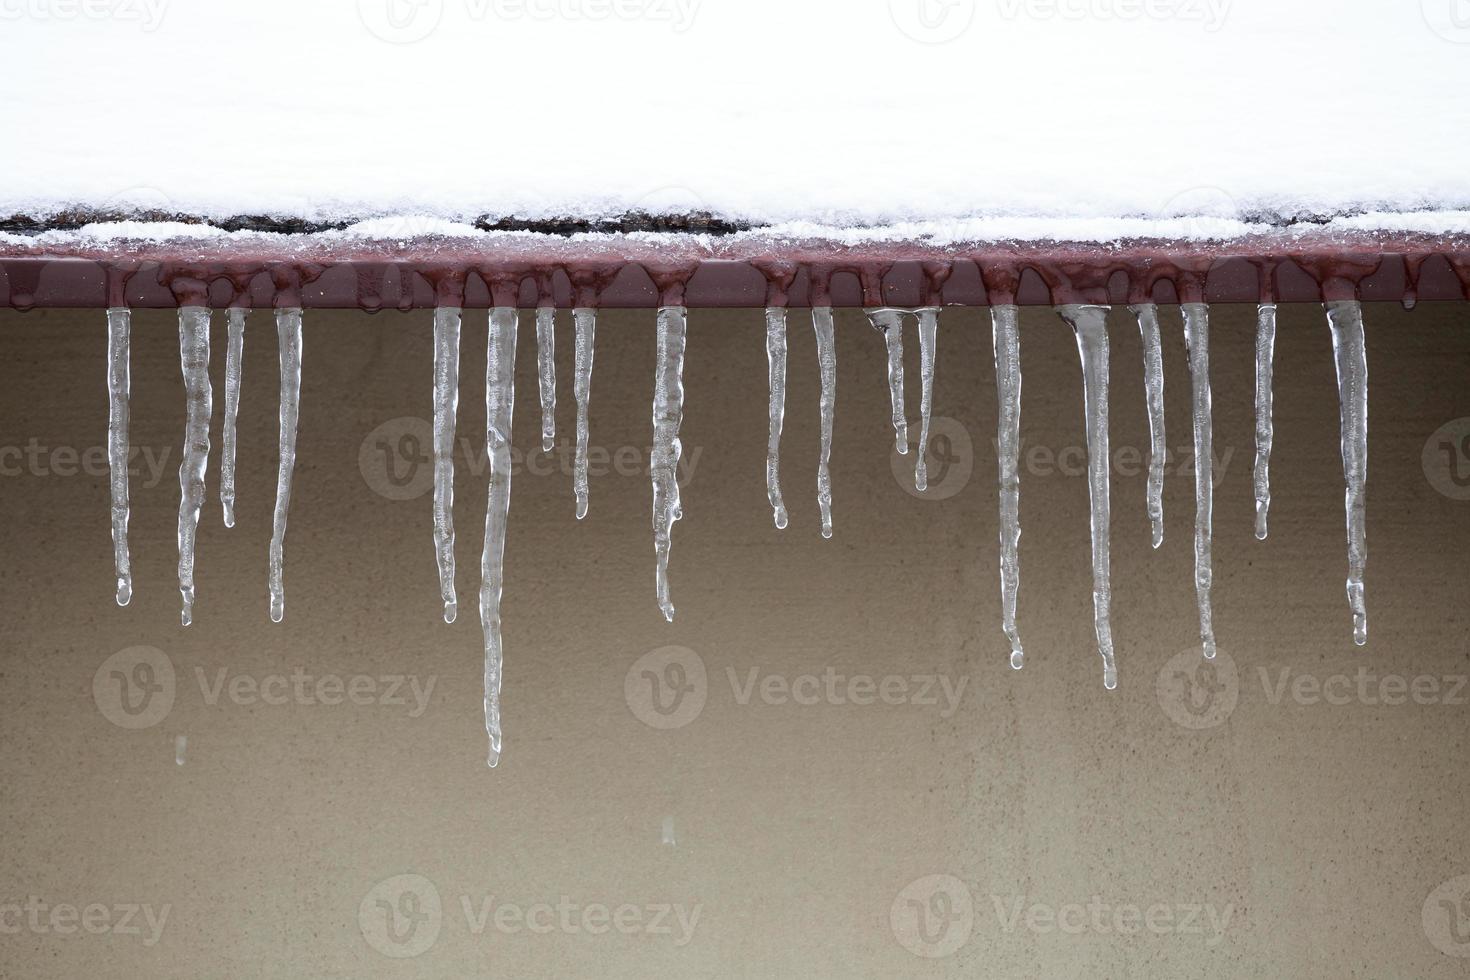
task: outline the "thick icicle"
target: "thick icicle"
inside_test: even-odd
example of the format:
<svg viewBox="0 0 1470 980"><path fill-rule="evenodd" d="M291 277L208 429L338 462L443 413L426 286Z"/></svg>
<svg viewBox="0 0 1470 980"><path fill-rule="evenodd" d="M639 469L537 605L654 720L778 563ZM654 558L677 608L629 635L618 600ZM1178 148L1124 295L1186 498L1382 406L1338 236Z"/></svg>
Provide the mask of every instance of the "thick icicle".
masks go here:
<svg viewBox="0 0 1470 980"><path fill-rule="evenodd" d="M672 527L682 516L680 493L677 476L682 449L679 433L682 417L684 391L682 377L687 322L685 308L681 306L660 307L657 324L657 360L652 414L653 422L653 444L651 462L653 493L653 522L656 556L656 595L661 610L667 621L673 622L675 610L670 598L668 574Z"/></svg>
<svg viewBox="0 0 1470 980"><path fill-rule="evenodd" d="M284 543L295 462L300 391L302 347L302 310L298 308L284 308L276 311L280 370L279 457L277 491L269 556L270 616L273 622L281 622L284 616Z"/></svg>
<svg viewBox="0 0 1470 980"><path fill-rule="evenodd" d="M1338 300L1326 304L1333 342L1340 397L1341 429L1341 447L1346 487L1345 502L1347 526L1349 571L1346 590L1354 621L1354 640L1357 645L1365 645L1367 640L1367 622L1364 593L1364 573L1366 561L1365 490L1367 471L1368 381L1363 317L1360 303L1354 300Z"/></svg>
<svg viewBox="0 0 1470 980"><path fill-rule="evenodd" d="M222 448L220 496L225 527L231 528L235 525L237 421L242 375L243 348L245 323L249 310L232 306L228 311L228 339L225 378L225 401L222 431Z"/></svg>
<svg viewBox="0 0 1470 980"><path fill-rule="evenodd" d="M1216 642L1213 629L1211 594L1213 574L1212 560L1213 456L1212 399L1210 380L1208 306L1202 303L1187 303L1182 306L1192 385L1192 409L1195 468L1196 523L1195 532L1195 580L1199 612L1200 632L1204 656L1212 660L1216 655Z"/></svg>
<svg viewBox="0 0 1470 980"><path fill-rule="evenodd" d="M998 410L997 454L998 458L1000 509L1000 562L1003 627L1011 646L1010 665L1016 670L1024 666L1024 654L1016 623L1016 608L1019 585L1019 470L1021 393L1022 381L1017 307L1008 303L991 307Z"/></svg>
<svg viewBox="0 0 1470 980"><path fill-rule="evenodd" d="M480 612L484 636L484 702L485 724L489 742L488 766L498 765L502 746L500 699L503 664L500 609L503 584L503 558L511 488L511 442L514 399L514 375L518 319L515 307L496 307L491 312L486 367L487 448L491 468L481 568Z"/></svg>
<svg viewBox="0 0 1470 980"><path fill-rule="evenodd" d="M1255 435L1256 449L1253 474L1256 511L1255 532L1257 539L1266 540L1268 533L1268 514L1270 501L1269 478L1269 465L1273 439L1273 375L1277 309L1275 304L1259 304L1255 354Z"/></svg>
<svg viewBox="0 0 1470 980"><path fill-rule="evenodd" d="M927 456L932 404L932 393L935 370L939 309L930 307L917 310L921 356L921 430L915 470L915 484L918 491L927 491Z"/></svg>
<svg viewBox="0 0 1470 980"><path fill-rule="evenodd" d="M588 447L589 435L588 412L595 346L596 310L589 307L577 307L573 312L576 337L575 354L574 394L577 406L576 423L576 442L574 472L574 491L576 503L576 516L578 520L584 519L588 511L589 491L588 468Z"/></svg>
<svg viewBox="0 0 1470 980"><path fill-rule="evenodd" d="M115 598L119 607L128 605L133 595L127 534L130 514L128 459L130 451L129 431L130 365L130 311L125 308L111 308L107 310L108 334L108 361L107 380L109 395L108 445L111 491L111 524L114 549L116 586Z"/></svg>
<svg viewBox="0 0 1470 980"><path fill-rule="evenodd" d="M212 390L208 372L210 353L210 309L198 306L182 306L179 311L181 364L186 394L186 426L182 461L179 470L181 496L178 517L178 575L182 600L181 623L186 626L191 625L195 591L194 585L195 545L198 522L204 495L204 484L210 445L209 428L212 411Z"/></svg>
<svg viewBox="0 0 1470 980"><path fill-rule="evenodd" d="M457 598L455 558L455 534L453 518L454 449L459 393L459 356L462 314L461 307L442 306L435 309L434 324L433 396L433 434L434 474L433 510L434 540L445 623L454 623L457 617Z"/></svg>
<svg viewBox="0 0 1470 980"><path fill-rule="evenodd" d="M536 326L538 365L539 395L542 418L542 450L550 453L555 447L555 418L556 396L554 347L555 335L555 307L538 307L536 313Z"/></svg>
<svg viewBox="0 0 1470 980"><path fill-rule="evenodd" d="M769 421L766 475L768 499L773 511L775 525L779 530L788 526L788 515L781 493L779 478L779 447L784 418L787 345L787 315L785 307L768 307L766 311L766 346L768 358L769 396Z"/></svg>
<svg viewBox="0 0 1470 980"><path fill-rule="evenodd" d="M1109 343L1106 325L1107 306L1069 305L1059 308L1059 313L1074 328L1083 372L1091 515L1095 629L1104 668L1104 686L1110 690L1117 688L1117 680L1110 617L1111 597L1110 574L1110 489L1111 461L1109 441Z"/></svg>
<svg viewBox="0 0 1470 980"><path fill-rule="evenodd" d="M833 533L831 480L829 466L832 443L836 393L836 356L833 311L831 307L813 307L812 314L819 363L820 383L820 451L817 479L818 501L821 518L821 533L824 538L831 538Z"/></svg>
<svg viewBox="0 0 1470 980"><path fill-rule="evenodd" d="M908 450L907 426L904 405L904 374L902 336L903 312L897 309L881 308L866 311L873 326L883 333L887 352L887 371L896 449L899 454L906 454Z"/></svg>
<svg viewBox="0 0 1470 980"><path fill-rule="evenodd" d="M1164 375L1162 359L1162 347L1157 306L1152 303L1134 305L1129 307L1138 320L1144 351L1144 370L1146 401L1150 433L1150 452L1147 494L1147 508L1151 524L1152 546L1156 549L1161 546L1163 539L1163 491L1164 471L1167 453L1164 406Z"/></svg>

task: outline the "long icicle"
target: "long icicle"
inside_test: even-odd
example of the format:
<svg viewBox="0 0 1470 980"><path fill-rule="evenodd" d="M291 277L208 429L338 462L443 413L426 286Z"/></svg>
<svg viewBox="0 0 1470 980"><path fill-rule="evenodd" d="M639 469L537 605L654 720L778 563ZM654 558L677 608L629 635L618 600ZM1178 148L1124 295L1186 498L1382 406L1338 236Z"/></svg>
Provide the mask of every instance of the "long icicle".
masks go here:
<svg viewBox="0 0 1470 980"><path fill-rule="evenodd" d="M1104 669L1104 686L1110 691L1118 684L1111 628L1110 541L1110 493L1111 459L1109 441L1109 343L1105 318L1110 307L1093 305L1067 305L1057 310L1074 329L1083 373L1091 514L1090 518L1093 564L1095 629Z"/></svg>
<svg viewBox="0 0 1470 980"><path fill-rule="evenodd" d="M576 338L575 351L574 394L576 402L576 443L574 469L574 492L576 504L576 519L581 520L587 516L589 499L588 460L589 426L588 413L595 347L596 309L588 307L577 307L573 312Z"/></svg>
<svg viewBox="0 0 1470 980"><path fill-rule="evenodd" d="M917 311L921 356L921 429L915 469L915 487L920 492L927 490L927 458L932 405L932 395L937 353L937 334L939 311L938 307L928 307Z"/></svg>
<svg viewBox="0 0 1470 980"><path fill-rule="evenodd" d="M1325 304L1332 335L1340 398L1341 444L1346 489L1345 496L1349 568L1346 589L1354 623L1354 642L1362 647L1367 642L1367 620L1364 593L1364 574L1367 554L1365 489L1367 474L1368 381L1364 325L1361 304L1355 300L1337 300Z"/></svg>
<svg viewBox="0 0 1470 980"><path fill-rule="evenodd" d="M1163 492L1164 472L1167 453L1164 404L1164 378L1161 334L1156 303L1147 303L1130 306L1138 321L1144 352L1144 369L1146 405L1149 420L1150 450L1147 492L1147 509L1151 525L1152 547L1156 549L1162 545L1164 532L1163 515Z"/></svg>
<svg viewBox="0 0 1470 980"><path fill-rule="evenodd" d="M879 308L866 311L873 326L883 334L887 352L887 376L890 394L892 421L895 432L895 448L900 455L908 453L908 443L906 419L904 404L904 374L902 336L903 311L890 308Z"/></svg>
<svg viewBox="0 0 1470 980"><path fill-rule="evenodd" d="M1020 579L1018 546L1021 533L1019 521L1019 470L1021 399L1022 380L1017 306L1009 304L991 306L994 357L998 405L997 451L999 478L1000 521L1000 564L1003 628L1011 646L1010 666L1019 670L1024 666L1024 653L1016 624L1016 607Z"/></svg>
<svg viewBox="0 0 1470 980"><path fill-rule="evenodd" d="M225 375L225 400L223 417L220 497L225 528L233 528L235 523L237 430L237 420L242 379L244 330L249 310L241 307L230 307L228 311L228 338Z"/></svg>
<svg viewBox="0 0 1470 980"><path fill-rule="evenodd" d="M836 391L836 355L833 311L829 305L811 309L818 356L820 379L820 449L817 484L822 536L829 539L833 536L831 478L829 469L834 423Z"/></svg>
<svg viewBox="0 0 1470 980"><path fill-rule="evenodd" d="M130 311L126 308L109 308L107 312L108 334L107 361L107 380L109 395L108 445L111 492L111 522L116 578L115 599L119 606L128 606L132 596L132 581L127 533L130 515L128 470L130 450L129 429L130 370Z"/></svg>
<svg viewBox="0 0 1470 980"><path fill-rule="evenodd" d="M444 621L451 624L457 619L457 598L453 510L454 490L454 452L459 392L459 360L462 308L453 306L436 307L434 318L433 393L433 446L434 460L433 529Z"/></svg>
<svg viewBox="0 0 1470 980"><path fill-rule="evenodd" d="M481 568L480 612L484 637L484 703L485 725L489 742L488 767L497 767L502 749L502 734L500 697L503 668L500 605L503 587L503 558L511 489L511 445L514 399L514 378L518 317L515 307L496 307L491 312L486 367L487 448L490 464L490 477Z"/></svg>
<svg viewBox="0 0 1470 980"><path fill-rule="evenodd" d="M659 308L657 326L657 358L652 415L653 421L653 446L651 460L653 495L653 523L656 557L656 593L659 606L667 621L673 622L675 609L671 601L668 574L672 527L682 516L678 471L682 450L679 432L682 419L684 390L682 378L687 322L686 309L680 305Z"/></svg>
<svg viewBox="0 0 1470 980"><path fill-rule="evenodd" d="M1213 627L1211 592L1213 576L1212 554L1213 454L1212 397L1210 379L1208 306L1202 303L1187 303L1182 306L1192 385L1196 512L1195 541L1195 578L1203 653L1208 660L1216 657L1216 642Z"/></svg>
<svg viewBox="0 0 1470 980"><path fill-rule="evenodd" d="M279 434L279 457L276 499L269 556L270 619L274 622L280 623L284 616L284 545L295 464L300 393L302 346L302 310L298 308L284 308L276 310L280 373Z"/></svg>
<svg viewBox="0 0 1470 980"><path fill-rule="evenodd" d="M536 324L539 398L542 417L542 450L550 453L555 447L555 429L556 392L554 346L555 342L555 307L541 306L536 309Z"/></svg>
<svg viewBox="0 0 1470 980"><path fill-rule="evenodd" d="M1274 354L1277 320L1277 306L1273 303L1259 304L1255 352L1255 437L1256 447L1253 476L1256 511L1255 537L1264 541L1268 535L1268 515L1270 502L1269 465L1273 441L1273 380Z"/></svg>
<svg viewBox="0 0 1470 980"><path fill-rule="evenodd" d="M784 418L786 387L787 334L787 310L783 307L768 307L765 312L766 322L766 347L768 359L769 408L768 447L766 473L768 500L772 508L775 526L780 530L788 526L788 515L781 492L779 476L779 449Z"/></svg>
<svg viewBox="0 0 1470 980"><path fill-rule="evenodd" d="M209 428L212 411L212 390L208 372L210 353L210 309L198 306L184 306L179 309L179 322L181 365L186 395L186 423L183 454L179 474L181 496L178 517L178 575L182 601L181 622L185 627L191 624L195 596L194 573L197 528L204 495L204 484L210 447Z"/></svg>

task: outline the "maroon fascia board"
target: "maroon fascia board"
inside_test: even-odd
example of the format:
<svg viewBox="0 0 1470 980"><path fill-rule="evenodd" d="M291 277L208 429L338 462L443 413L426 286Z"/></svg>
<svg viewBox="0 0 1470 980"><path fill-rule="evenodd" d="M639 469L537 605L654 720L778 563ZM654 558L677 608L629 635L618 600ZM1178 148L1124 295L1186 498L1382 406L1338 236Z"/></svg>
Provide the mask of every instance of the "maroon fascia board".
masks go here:
<svg viewBox="0 0 1470 980"><path fill-rule="evenodd" d="M496 305L621 308L811 306L894 306L1160 302L1311 302L1349 298L1373 301L1459 300L1470 298L1470 237L1404 234L1331 237L1306 233L1252 237L1223 243L1132 242L1113 244L1023 243L932 246L922 243L881 243L847 246L827 242L760 239L602 237L589 240L528 236L376 242L313 235L133 243L0 244L0 307L167 308L184 305L418 310L448 303L476 309Z"/></svg>

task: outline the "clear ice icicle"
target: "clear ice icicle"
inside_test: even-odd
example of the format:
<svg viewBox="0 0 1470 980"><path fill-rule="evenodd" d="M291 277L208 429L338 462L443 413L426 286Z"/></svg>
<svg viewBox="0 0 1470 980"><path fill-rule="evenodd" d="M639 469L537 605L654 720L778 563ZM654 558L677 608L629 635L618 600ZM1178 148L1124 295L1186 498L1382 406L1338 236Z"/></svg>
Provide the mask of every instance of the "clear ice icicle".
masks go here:
<svg viewBox="0 0 1470 980"><path fill-rule="evenodd" d="M442 306L435 309L434 320L433 391L433 449L434 457L433 528L435 548L445 623L454 623L457 617L457 598L455 556L455 534L453 518L454 449L459 393L459 357L462 311L460 307Z"/></svg>
<svg viewBox="0 0 1470 980"><path fill-rule="evenodd" d="M1273 439L1273 375L1277 312L1275 304L1259 304L1255 352L1255 454L1253 477L1256 514L1255 523L1255 536L1260 540L1266 540L1268 533L1268 515L1270 502L1269 465Z"/></svg>
<svg viewBox="0 0 1470 980"><path fill-rule="evenodd" d="M574 468L574 488L577 520L584 519L588 511L589 493L588 466L588 449L589 433L588 412L595 346L596 310L588 307L577 307L573 312L575 331L575 352L574 395L576 402L576 442Z"/></svg>
<svg viewBox="0 0 1470 980"><path fill-rule="evenodd" d="M687 322L686 309L680 305L659 308L657 324L657 356L652 415L653 423L653 444L651 460L653 495L653 523L656 557L656 593L659 606L667 621L673 622L675 610L671 601L668 574L672 527L682 516L678 471L682 450L679 433L682 417L684 391L682 377Z"/></svg>
<svg viewBox="0 0 1470 980"><path fill-rule="evenodd" d="M228 311L228 339L225 374L225 401L223 417L220 497L223 511L224 524L228 529L235 526L237 426L237 420L242 377L244 330L248 309L232 306Z"/></svg>
<svg viewBox="0 0 1470 980"><path fill-rule="evenodd" d="M284 308L276 310L280 373L279 436L279 457L276 499L269 556L270 619L274 622L280 623L284 616L284 545L296 455L302 355L302 310L298 308Z"/></svg>
<svg viewBox="0 0 1470 980"><path fill-rule="evenodd" d="M108 447L111 493L111 525L114 550L116 583L115 598L119 607L128 605L133 594L127 534L130 514L129 485L130 313L127 308L109 308L107 312L108 333L107 378L109 397Z"/></svg>
<svg viewBox="0 0 1470 980"><path fill-rule="evenodd" d="M198 306L182 306L179 311L179 325L181 364L186 396L186 423L182 462L179 471L181 497L178 518L178 575L182 600L181 623L186 626L191 625L195 593L194 580L196 535L200 512L203 502L205 477L210 446L209 428L212 411L212 388L208 373L210 354L210 309Z"/></svg>
<svg viewBox="0 0 1470 980"><path fill-rule="evenodd" d="M887 352L887 376L890 393L892 420L895 432L895 446L898 454L907 454L908 442L904 400L904 374L902 336L903 312L897 309L881 308L866 311L873 326L883 333Z"/></svg>
<svg viewBox="0 0 1470 980"><path fill-rule="evenodd" d="M1195 578L1203 654L1209 659L1216 657L1216 642L1213 628L1211 594L1213 574L1212 557L1213 453L1212 397L1210 379L1208 306L1202 303L1187 303L1182 306L1192 386L1192 412L1195 471L1196 520L1195 531Z"/></svg>
<svg viewBox="0 0 1470 980"><path fill-rule="evenodd" d="M824 538L831 538L833 533L831 480L829 466L832 444L836 391L836 358L833 308L824 306L811 309L818 356L820 380L820 451L817 478L818 501L821 518L821 533Z"/></svg>
<svg viewBox="0 0 1470 980"><path fill-rule="evenodd" d="M1157 306L1151 303L1130 306L1137 319L1143 344L1146 405L1149 420L1150 450L1147 492L1147 510L1150 519L1153 549L1159 548L1163 540L1163 491L1164 471L1167 453L1164 406L1164 378L1161 337Z"/></svg>
<svg viewBox="0 0 1470 980"><path fill-rule="evenodd" d="M769 407L768 451L766 466L766 478L768 499L773 511L775 527L783 530L788 524L788 515L781 493L779 478L779 447L784 418L787 347L787 313L784 307L768 307L766 311L766 348L768 357Z"/></svg>
<svg viewBox="0 0 1470 980"><path fill-rule="evenodd" d="M1057 310L1072 327L1075 333L1083 373L1086 432L1088 447L1088 475L1091 515L1090 520L1094 586L1093 590L1095 629L1104 669L1104 686L1110 690L1117 688L1117 679L1110 619L1111 596L1110 575L1110 487L1111 461L1109 441L1109 343L1106 325L1107 306L1067 305Z"/></svg>
<svg viewBox="0 0 1470 980"><path fill-rule="evenodd" d="M499 763L502 745L500 697L503 666L500 607L503 585L503 557L511 488L511 444L514 398L514 379L518 316L515 307L496 307L491 312L486 368L487 449L490 465L490 477L481 568L480 613L484 637L484 703L485 725L489 742L488 766L494 767Z"/></svg>
<svg viewBox="0 0 1470 980"><path fill-rule="evenodd" d="M916 454L915 479L916 489L921 492L927 490L927 456L932 404L932 393L935 370L939 309L931 307L917 310L921 357L921 430L918 450Z"/></svg>
<svg viewBox="0 0 1470 980"><path fill-rule="evenodd" d="M555 418L556 394L554 345L555 339L555 307L538 307L536 313L536 324L539 394L542 419L542 450L550 453L555 447Z"/></svg>
<svg viewBox="0 0 1470 980"><path fill-rule="evenodd" d="M1364 574L1366 561L1365 492L1367 469L1368 384L1364 327L1361 304L1354 299L1328 302L1326 308L1332 335L1340 399L1341 447L1346 488L1345 499L1349 570L1346 589L1354 623L1354 642L1365 646L1367 639L1367 622L1364 593Z"/></svg>
<svg viewBox="0 0 1470 980"><path fill-rule="evenodd" d="M1009 304L993 305L991 311L998 408L997 452L999 477L1000 521L1000 564L1003 628L1011 646L1010 663L1015 670L1024 666L1024 653L1016 624L1016 608L1019 585L1019 467L1021 394L1022 382L1017 306Z"/></svg>

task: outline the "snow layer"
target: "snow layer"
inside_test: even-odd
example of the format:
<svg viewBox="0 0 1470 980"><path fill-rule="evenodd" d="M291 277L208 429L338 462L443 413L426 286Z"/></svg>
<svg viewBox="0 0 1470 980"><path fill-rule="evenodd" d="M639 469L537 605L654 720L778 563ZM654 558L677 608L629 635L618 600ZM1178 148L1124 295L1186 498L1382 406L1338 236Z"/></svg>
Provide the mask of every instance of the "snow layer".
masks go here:
<svg viewBox="0 0 1470 980"><path fill-rule="evenodd" d="M460 223L482 215L528 219L698 210L753 223L811 222L841 228L923 222L970 226L963 238L1118 238L1120 222L1180 218L1180 237L1231 237L1243 219L1470 208L1470 24L1454 19L1456 0L862 0L840 4L781 0L361 0L331 4L280 0L10 0L0 7L0 122L9 145L0 158L0 213L44 216L78 206L224 217L245 214L330 221L417 213Z"/></svg>

